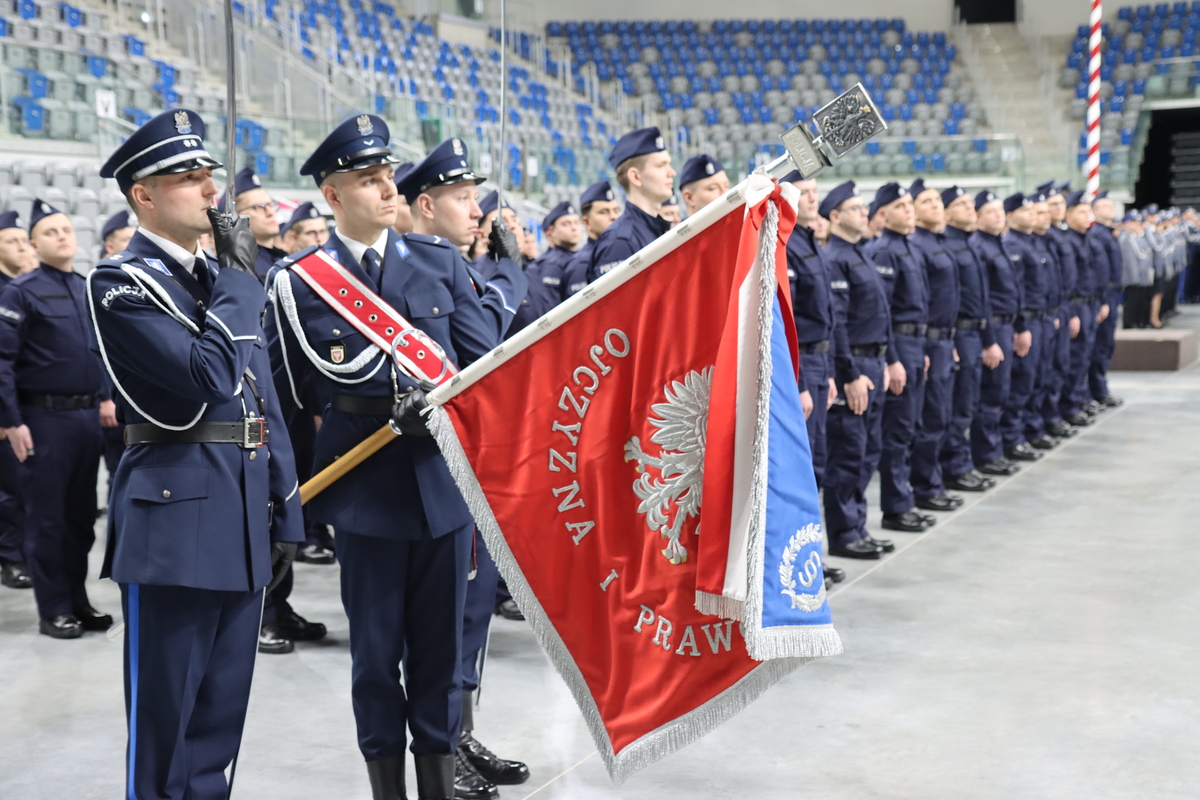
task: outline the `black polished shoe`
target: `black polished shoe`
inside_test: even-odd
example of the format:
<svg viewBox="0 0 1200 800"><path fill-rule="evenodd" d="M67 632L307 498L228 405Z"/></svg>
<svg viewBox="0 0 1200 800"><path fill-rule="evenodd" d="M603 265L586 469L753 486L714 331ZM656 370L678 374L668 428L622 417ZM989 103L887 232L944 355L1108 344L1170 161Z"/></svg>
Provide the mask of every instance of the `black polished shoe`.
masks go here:
<svg viewBox="0 0 1200 800"><path fill-rule="evenodd" d="M319 623L310 622L293 612L278 617L276 623L277 628L283 636L294 641L315 641L324 638L327 632L326 625Z"/></svg>
<svg viewBox="0 0 1200 800"><path fill-rule="evenodd" d="M1006 476L1010 476L1016 474L1021 468L1017 465L1003 459L999 459L990 463L981 466L977 469L985 475Z"/></svg>
<svg viewBox="0 0 1200 800"><path fill-rule="evenodd" d="M834 583L842 583L845 579L845 571L839 568L827 566L823 567L824 576L826 579Z"/></svg>
<svg viewBox="0 0 1200 800"><path fill-rule="evenodd" d="M982 492L994 486L994 481L985 477L975 470L971 471L962 475L949 478L944 481L946 488L960 491L975 492Z"/></svg>
<svg viewBox="0 0 1200 800"><path fill-rule="evenodd" d="M258 652L265 654L285 654L292 653L294 649L294 642L284 636L276 625L271 623L266 623L261 626L258 642Z"/></svg>
<svg viewBox="0 0 1200 800"><path fill-rule="evenodd" d="M23 563L4 560L0 560L0 584L13 589L27 589L32 588L32 582Z"/></svg>
<svg viewBox="0 0 1200 800"><path fill-rule="evenodd" d="M1038 450L1051 450L1059 444L1058 440L1048 435L1044 435L1029 442L1029 446Z"/></svg>
<svg viewBox="0 0 1200 800"><path fill-rule="evenodd" d="M883 540L875 539L868 535L865 540L869 542L880 549L884 553L892 553L895 549L895 544L890 540Z"/></svg>
<svg viewBox="0 0 1200 800"><path fill-rule="evenodd" d="M455 756L454 769L454 782L453 791L454 800L498 800L499 792L496 785L480 774L473 765L462 748L460 747Z"/></svg>
<svg viewBox="0 0 1200 800"><path fill-rule="evenodd" d="M366 762L366 764L372 795L372 800L407 800L405 782L404 754Z"/></svg>
<svg viewBox="0 0 1200 800"><path fill-rule="evenodd" d="M39 619L39 633L58 639L73 639L81 637L84 631L82 624L72 615L62 615L49 619Z"/></svg>
<svg viewBox="0 0 1200 800"><path fill-rule="evenodd" d="M919 497L916 500L916 506L921 509L935 511L952 511L960 507L963 503L962 498L943 493L943 494L925 498Z"/></svg>
<svg viewBox="0 0 1200 800"><path fill-rule="evenodd" d="M112 626L114 621L111 615L99 611L89 606L87 606L82 609L77 610L74 615L79 621L85 631L96 631L101 632L106 631Z"/></svg>
<svg viewBox="0 0 1200 800"><path fill-rule="evenodd" d="M298 551L295 560L306 563L320 565L325 565L334 564L336 560L334 552L327 548L317 544L311 544L305 546Z"/></svg>
<svg viewBox="0 0 1200 800"><path fill-rule="evenodd" d="M494 610L494 614L512 621L524 621L525 617L513 599L509 598L497 604Z"/></svg>
<svg viewBox="0 0 1200 800"><path fill-rule="evenodd" d="M1067 438L1077 435L1078 431L1065 421L1061 421L1046 426L1046 432L1050 435L1060 439Z"/></svg>
<svg viewBox="0 0 1200 800"><path fill-rule="evenodd" d="M1121 399L1110 395L1104 398L1102 398L1097 402L1104 406L1111 408L1121 406L1125 401Z"/></svg>
<svg viewBox="0 0 1200 800"><path fill-rule="evenodd" d="M1005 457L1012 461L1020 461L1031 462L1039 460L1043 457L1043 454L1035 450L1025 443L1021 443L1005 451Z"/></svg>
<svg viewBox="0 0 1200 800"><path fill-rule="evenodd" d="M528 768L524 763L499 758L475 738L470 732L464 731L461 735L459 749L479 774L492 783L499 785L518 785L526 782L530 776Z"/></svg>
<svg viewBox="0 0 1200 800"><path fill-rule="evenodd" d="M1093 417L1099 414L1101 411L1106 410L1106 407L1093 400L1085 404L1081 409L1082 412Z"/></svg>
<svg viewBox="0 0 1200 800"><path fill-rule="evenodd" d="M924 517L915 511L911 510L897 514L883 514L881 524L884 529L915 533L924 532L929 526Z"/></svg>
<svg viewBox="0 0 1200 800"><path fill-rule="evenodd" d="M830 555L846 558L859 559L879 559L884 551L869 538L863 538L851 542L845 545L835 546L831 544L829 550Z"/></svg>
<svg viewBox="0 0 1200 800"><path fill-rule="evenodd" d="M1093 424L1094 420L1088 415L1081 410L1075 414L1065 417L1065 421L1071 425L1077 427L1084 427Z"/></svg>

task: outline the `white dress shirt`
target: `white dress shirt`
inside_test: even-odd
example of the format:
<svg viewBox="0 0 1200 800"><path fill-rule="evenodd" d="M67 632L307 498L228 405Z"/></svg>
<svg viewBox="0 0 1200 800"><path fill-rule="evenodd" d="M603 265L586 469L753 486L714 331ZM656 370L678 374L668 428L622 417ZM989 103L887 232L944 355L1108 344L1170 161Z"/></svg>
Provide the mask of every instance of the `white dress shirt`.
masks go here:
<svg viewBox="0 0 1200 800"><path fill-rule="evenodd" d="M389 230L385 229L374 243L366 244L359 242L341 234L340 230L335 229L335 233L353 256L357 265L362 265L364 255L368 248L374 249L378 257L380 267L382 271Z"/></svg>
<svg viewBox="0 0 1200 800"><path fill-rule="evenodd" d="M180 245L150 231L143 227L138 227L138 231L161 249L173 260L195 277L195 266L197 259L207 267L207 261L198 243L195 253L190 253Z"/></svg>

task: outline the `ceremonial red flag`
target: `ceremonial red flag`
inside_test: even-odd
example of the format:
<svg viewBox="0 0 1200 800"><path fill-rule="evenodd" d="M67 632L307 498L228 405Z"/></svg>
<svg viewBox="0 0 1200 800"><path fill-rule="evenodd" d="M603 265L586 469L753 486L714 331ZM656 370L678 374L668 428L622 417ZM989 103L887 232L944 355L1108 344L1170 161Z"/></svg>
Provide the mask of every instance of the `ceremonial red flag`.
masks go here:
<svg viewBox="0 0 1200 800"><path fill-rule="evenodd" d="M777 259L794 218L771 180L755 176L627 261L432 393L431 427L508 586L580 706L611 775L617 782L713 729L807 659L788 656L760 662L750 657L738 622L696 611L702 492L714 491L704 474L710 395L719 353L738 329L737 293L760 252L760 228L772 203L765 281L775 281ZM823 646L806 654L823 655L838 650L822 592L815 602L823 616ZM779 364L798 399L792 363ZM719 503L728 529L731 501ZM723 562L730 546L716 548Z"/></svg>

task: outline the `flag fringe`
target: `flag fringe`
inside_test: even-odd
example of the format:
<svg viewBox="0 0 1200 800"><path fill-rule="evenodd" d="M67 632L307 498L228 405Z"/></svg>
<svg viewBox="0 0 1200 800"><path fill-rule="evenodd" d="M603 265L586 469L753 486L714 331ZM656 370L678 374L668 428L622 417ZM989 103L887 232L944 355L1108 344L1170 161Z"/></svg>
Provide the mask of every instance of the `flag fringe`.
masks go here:
<svg viewBox="0 0 1200 800"><path fill-rule="evenodd" d="M756 267L759 278L759 318L757 398L757 415L753 446L753 471L751 483L751 518L747 541L747 594L740 620L748 654L756 660L823 657L840 654L842 650L840 638L831 625L778 627L766 630L762 629L763 598L763 563L765 555L767 493L768 488L770 397L774 364L771 349L777 281L775 268L778 243L779 207L773 199L768 205L760 232Z"/></svg>
<svg viewBox="0 0 1200 800"><path fill-rule="evenodd" d="M698 590L696 593L695 608L699 613L731 620L742 621L744 612L744 601L739 600Z"/></svg>
<svg viewBox="0 0 1200 800"><path fill-rule="evenodd" d="M809 658L779 658L757 666L738 682L696 709L643 736L616 753L590 690L573 658L536 597L502 534L499 525L458 438L456 430L445 409L436 405L425 420L438 445L453 477L479 528L489 552L505 580L510 593L525 616L538 640L575 699L612 781L618 786L635 773L706 735L742 710L776 682L813 659Z"/></svg>

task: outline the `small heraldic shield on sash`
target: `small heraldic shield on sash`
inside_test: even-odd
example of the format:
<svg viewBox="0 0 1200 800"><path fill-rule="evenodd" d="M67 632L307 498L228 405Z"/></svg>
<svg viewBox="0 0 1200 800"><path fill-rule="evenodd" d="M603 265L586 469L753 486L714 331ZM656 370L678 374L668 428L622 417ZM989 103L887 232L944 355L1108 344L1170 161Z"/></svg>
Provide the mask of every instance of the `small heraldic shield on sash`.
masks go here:
<svg viewBox="0 0 1200 800"><path fill-rule="evenodd" d="M330 354L330 359L332 363L339 364L343 363L345 358L345 347L342 345L335 345L331 347Z"/></svg>

